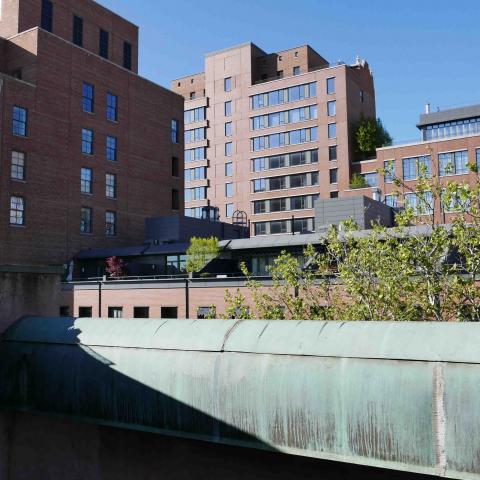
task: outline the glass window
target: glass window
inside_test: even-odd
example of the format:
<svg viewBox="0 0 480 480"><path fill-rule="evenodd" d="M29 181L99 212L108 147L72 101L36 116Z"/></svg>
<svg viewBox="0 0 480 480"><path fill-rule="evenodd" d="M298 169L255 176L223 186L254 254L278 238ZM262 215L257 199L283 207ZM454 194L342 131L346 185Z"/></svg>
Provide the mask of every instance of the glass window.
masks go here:
<svg viewBox="0 0 480 480"><path fill-rule="evenodd" d="M172 119L171 124L171 133L172 143L178 143L179 132L178 131L178 120L174 119Z"/></svg>
<svg viewBox="0 0 480 480"><path fill-rule="evenodd" d="M231 162L229 162L225 164L225 177L226 175L228 177L233 176L233 163Z"/></svg>
<svg viewBox="0 0 480 480"><path fill-rule="evenodd" d="M433 210L433 201L431 192L426 192L422 195L414 193L408 193L404 194L405 206L413 209L415 215L427 215L432 214Z"/></svg>
<svg viewBox="0 0 480 480"><path fill-rule="evenodd" d="M232 114L232 102L230 101L226 101L224 105L224 115L227 116L231 116Z"/></svg>
<svg viewBox="0 0 480 480"><path fill-rule="evenodd" d="M108 318L122 318L123 316L123 307L108 307Z"/></svg>
<svg viewBox="0 0 480 480"><path fill-rule="evenodd" d="M75 15L73 15L73 27L72 40L75 45L82 47L83 45L83 20L82 18Z"/></svg>
<svg viewBox="0 0 480 480"><path fill-rule="evenodd" d="M117 138L112 136L107 136L106 139L106 156L107 160L112 161L116 161L117 159Z"/></svg>
<svg viewBox="0 0 480 480"><path fill-rule="evenodd" d="M385 204L390 207L395 208L397 208L398 200L398 199L397 195L386 195L385 198Z"/></svg>
<svg viewBox="0 0 480 480"><path fill-rule="evenodd" d="M313 229L310 226L310 219L306 218L301 218L303 219L295 219L293 223L294 232L303 233L309 232Z"/></svg>
<svg viewBox="0 0 480 480"><path fill-rule="evenodd" d="M295 76L300 75L300 68L299 66L295 66L294 68L293 66L293 75Z"/></svg>
<svg viewBox="0 0 480 480"><path fill-rule="evenodd" d="M329 161L333 161L337 160L337 146L335 145L333 146L329 146Z"/></svg>
<svg viewBox="0 0 480 480"><path fill-rule="evenodd" d="M81 233L92 233L92 208L86 207L82 207L81 210L81 218L80 229Z"/></svg>
<svg viewBox="0 0 480 480"><path fill-rule="evenodd" d="M395 160L386 160L388 161L384 161L384 179L385 183L393 183L395 176Z"/></svg>
<svg viewBox="0 0 480 480"><path fill-rule="evenodd" d="M270 222L270 233L273 234L287 233L287 221L283 220L279 220L281 221L274 221Z"/></svg>
<svg viewBox="0 0 480 480"><path fill-rule="evenodd" d="M174 177L178 178L180 175L179 165L179 161L178 157L172 157L171 164L172 170L172 177Z"/></svg>
<svg viewBox="0 0 480 480"><path fill-rule="evenodd" d="M25 154L21 152L12 151L11 160L11 178L18 180L25 180L26 176L25 175Z"/></svg>
<svg viewBox="0 0 480 480"><path fill-rule="evenodd" d="M94 135L93 130L87 129L83 128L85 129L82 129L82 153L85 154L89 155L93 155L93 145Z"/></svg>
<svg viewBox="0 0 480 480"><path fill-rule="evenodd" d="M89 168L81 168L81 192L84 193L91 194L92 192L92 170Z"/></svg>
<svg viewBox="0 0 480 480"><path fill-rule="evenodd" d="M254 187L254 192L261 192L266 190L266 183L265 179L256 179L253 181Z"/></svg>
<svg viewBox="0 0 480 480"><path fill-rule="evenodd" d="M109 33L106 31L101 29L99 35L99 55L104 58L107 59L109 58Z"/></svg>
<svg viewBox="0 0 480 480"><path fill-rule="evenodd" d="M10 196L10 225L25 225L25 201L23 197L15 196Z"/></svg>
<svg viewBox="0 0 480 480"><path fill-rule="evenodd" d="M304 196L300 196L296 197L292 197L290 200L290 209L293 210L299 210L308 208L307 201L308 197Z"/></svg>
<svg viewBox="0 0 480 480"><path fill-rule="evenodd" d="M306 174L297 174L295 175L291 175L290 180L290 188L296 188L303 187L307 186L307 178Z"/></svg>
<svg viewBox="0 0 480 480"><path fill-rule="evenodd" d="M336 138L337 134L336 129L336 123L331 123L329 124L328 125L328 137L329 139L333 139Z"/></svg>
<svg viewBox="0 0 480 480"><path fill-rule="evenodd" d="M52 1L48 0L42 0L41 11L41 28L49 32L52 32L53 26L53 5Z"/></svg>
<svg viewBox="0 0 480 480"><path fill-rule="evenodd" d="M230 204L226 204L225 213L226 217L229 218L233 216L234 210L234 204L232 203L228 203Z"/></svg>
<svg viewBox="0 0 480 480"><path fill-rule="evenodd" d="M27 136L28 131L27 127L28 121L28 113L27 109L17 106L13 106L13 123L12 127L13 135L22 136Z"/></svg>
<svg viewBox="0 0 480 480"><path fill-rule="evenodd" d="M233 183L228 183L226 184L225 185L225 196L229 198L232 197L233 197Z"/></svg>
<svg viewBox="0 0 480 480"><path fill-rule="evenodd" d="M254 224L254 234L257 235L266 235L267 233L267 222L259 222Z"/></svg>
<svg viewBox="0 0 480 480"><path fill-rule="evenodd" d="M261 157L263 158L257 158L252 160L252 162L253 172L257 172L266 170L266 165L265 158Z"/></svg>
<svg viewBox="0 0 480 480"><path fill-rule="evenodd" d="M286 187L286 177L280 176L282 177L273 177L269 179L269 190L276 190L285 189Z"/></svg>
<svg viewBox="0 0 480 480"><path fill-rule="evenodd" d="M112 198L112 199L116 198L116 174L106 173L106 197L108 198Z"/></svg>
<svg viewBox="0 0 480 480"><path fill-rule="evenodd" d="M229 142L225 143L225 156L232 156L233 146L232 142Z"/></svg>
<svg viewBox="0 0 480 480"><path fill-rule="evenodd" d="M329 174L330 180L330 184L334 184L338 183L338 169L334 168L336 169L330 169Z"/></svg>
<svg viewBox="0 0 480 480"><path fill-rule="evenodd" d="M105 221L106 235L109 236L115 236L116 234L116 212L110 211L106 211L105 217Z"/></svg>
<svg viewBox="0 0 480 480"><path fill-rule="evenodd" d="M270 212L276 212L285 211L286 209L286 198L279 198L275 199L271 199L270 202Z"/></svg>
<svg viewBox="0 0 480 480"><path fill-rule="evenodd" d="M336 101L330 101L328 102L327 103L327 115L330 116L335 116L336 114Z"/></svg>
<svg viewBox="0 0 480 480"><path fill-rule="evenodd" d="M107 96L107 120L113 121L116 122L118 118L118 97L112 93L108 93Z"/></svg>
<svg viewBox="0 0 480 480"><path fill-rule="evenodd" d="M477 169L479 169L480 171L480 149L476 149L476 163Z"/></svg>
<svg viewBox="0 0 480 480"><path fill-rule="evenodd" d="M125 69L131 70L132 68L132 45L128 42L124 41L123 48L123 65Z"/></svg>
<svg viewBox="0 0 480 480"><path fill-rule="evenodd" d="M431 174L431 169L430 156L427 156L404 158L402 162L403 166L403 176L404 180L413 180L417 179L421 170L425 176L429 177Z"/></svg>
<svg viewBox="0 0 480 480"><path fill-rule="evenodd" d="M226 122L225 125L225 136L230 137L228 136L232 136L232 122Z"/></svg>
<svg viewBox="0 0 480 480"><path fill-rule="evenodd" d="M260 200L262 201L254 201L253 204L254 210L254 214L261 214L266 212L266 201L264 200Z"/></svg>
<svg viewBox="0 0 480 480"><path fill-rule="evenodd" d="M457 174L465 174L469 172L468 163L468 151L460 151L456 152L445 153L439 154L439 175L442 176Z"/></svg>
<svg viewBox="0 0 480 480"><path fill-rule="evenodd" d="M197 122L205 120L205 107L198 107L198 108L190 110L185 111L184 116L185 125L186 124L188 124Z"/></svg>
<svg viewBox="0 0 480 480"><path fill-rule="evenodd" d="M88 83L84 82L83 85L82 99L82 103L83 111L89 113L93 113L94 111L94 86Z"/></svg>
<svg viewBox="0 0 480 480"><path fill-rule="evenodd" d="M334 94L336 89L335 84L335 77L331 77L333 78L328 78L326 81L326 86L327 94Z"/></svg>
<svg viewBox="0 0 480 480"><path fill-rule="evenodd" d="M378 175L376 172L373 172L369 173L363 174L363 178L364 178L366 184L370 187L374 187L378 186Z"/></svg>
<svg viewBox="0 0 480 480"><path fill-rule="evenodd" d="M289 166L295 166L302 165L306 163L306 157L305 152L294 152L289 155Z"/></svg>
<svg viewBox="0 0 480 480"><path fill-rule="evenodd" d="M83 306L79 306L78 311L78 316L81 318L91 318L92 316L92 308L90 305L89 307Z"/></svg>
<svg viewBox="0 0 480 480"><path fill-rule="evenodd" d="M232 89L232 81L231 77L228 77L224 79L224 91L226 92L230 92Z"/></svg>

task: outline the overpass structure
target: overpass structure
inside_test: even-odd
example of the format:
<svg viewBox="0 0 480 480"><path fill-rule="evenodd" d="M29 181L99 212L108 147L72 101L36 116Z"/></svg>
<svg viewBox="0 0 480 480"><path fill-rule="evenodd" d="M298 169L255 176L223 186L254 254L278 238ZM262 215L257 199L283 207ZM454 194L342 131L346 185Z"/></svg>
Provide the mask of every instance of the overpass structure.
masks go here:
<svg viewBox="0 0 480 480"><path fill-rule="evenodd" d="M25 452L25 442L35 442L25 431L41 417L44 430L56 422L63 422L55 441L65 444L64 455L70 463L84 462L98 473L99 450L83 452L99 443L87 428L112 428L117 432L142 432L174 442L175 438L204 445L222 444L240 448L241 452L278 452L285 458L323 460L447 478L480 479L480 350L480 326L470 323L438 323L191 320L31 318L21 319L2 336L0 343L0 458L9 472L16 470L12 462L15 452ZM82 445L68 454L67 445L82 434ZM37 478L3 473L0 466L0 479ZM125 478L112 476L78 474L78 478ZM274 478L292 478L279 472ZM202 478L185 475L170 478ZM307 469L321 467L309 464Z"/></svg>

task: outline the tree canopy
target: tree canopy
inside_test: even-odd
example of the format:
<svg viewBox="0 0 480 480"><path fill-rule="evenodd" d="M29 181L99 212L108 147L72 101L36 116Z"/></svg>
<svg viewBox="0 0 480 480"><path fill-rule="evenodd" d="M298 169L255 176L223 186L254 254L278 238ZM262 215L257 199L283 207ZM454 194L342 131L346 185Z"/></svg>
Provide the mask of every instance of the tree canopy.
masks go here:
<svg viewBox="0 0 480 480"><path fill-rule="evenodd" d="M362 118L355 134L356 151L366 156L374 156L377 148L388 146L392 144L392 138L382 123L380 119L371 119Z"/></svg>

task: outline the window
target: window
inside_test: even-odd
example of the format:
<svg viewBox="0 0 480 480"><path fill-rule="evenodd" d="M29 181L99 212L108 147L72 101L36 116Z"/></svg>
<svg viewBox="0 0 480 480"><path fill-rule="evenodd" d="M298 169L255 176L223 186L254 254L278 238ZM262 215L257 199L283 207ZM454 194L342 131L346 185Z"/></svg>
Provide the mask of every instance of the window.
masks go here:
<svg viewBox="0 0 480 480"><path fill-rule="evenodd" d="M468 151L458 151L456 152L445 153L439 154L439 175L442 176L458 174L465 174L469 172L468 163Z"/></svg>
<svg viewBox="0 0 480 480"><path fill-rule="evenodd" d="M193 92L190 92L189 97L190 100L194 100L196 98L196 94L194 90Z"/></svg>
<svg viewBox="0 0 480 480"><path fill-rule="evenodd" d="M107 96L107 120L113 121L116 122L118 118L118 97L112 93L108 93Z"/></svg>
<svg viewBox="0 0 480 480"><path fill-rule="evenodd" d="M89 155L93 155L93 143L94 135L92 130L88 129L82 129L82 153L85 154Z"/></svg>
<svg viewBox="0 0 480 480"><path fill-rule="evenodd" d="M107 59L109 58L109 33L104 30L101 29L99 35L99 55L104 58Z"/></svg>
<svg viewBox="0 0 480 480"><path fill-rule="evenodd" d="M197 167L195 168L187 169L183 172L185 172L185 181L192 181L206 179L207 177L207 171L206 167Z"/></svg>
<svg viewBox="0 0 480 480"><path fill-rule="evenodd" d="M280 177L273 177L269 179L269 190L272 190L270 191L285 189L286 187L286 177L282 176Z"/></svg>
<svg viewBox="0 0 480 480"><path fill-rule="evenodd" d="M233 183L229 183L225 184L225 196L229 198L233 197Z"/></svg>
<svg viewBox="0 0 480 480"><path fill-rule="evenodd" d="M27 109L17 106L13 106L13 123L12 127L13 129L13 135L22 136L26 137L28 133L27 125L28 123L28 113Z"/></svg>
<svg viewBox="0 0 480 480"><path fill-rule="evenodd" d="M105 226L106 236L110 236L111 237L116 235L116 212L110 211L106 211L105 214Z"/></svg>
<svg viewBox="0 0 480 480"><path fill-rule="evenodd" d="M178 178L180 174L179 171L179 161L178 157L172 157L172 177L174 177Z"/></svg>
<svg viewBox="0 0 480 480"><path fill-rule="evenodd" d="M232 102L230 101L226 101L224 105L224 115L227 116L231 116L232 114Z"/></svg>
<svg viewBox="0 0 480 480"><path fill-rule="evenodd" d="M253 182L253 187L254 193L258 192L262 192L266 190L266 180L264 179L255 179Z"/></svg>
<svg viewBox="0 0 480 480"><path fill-rule="evenodd" d="M233 145L232 142L229 142L225 144L225 156L232 156Z"/></svg>
<svg viewBox="0 0 480 480"><path fill-rule="evenodd" d="M395 160L386 160L388 161L384 161L384 182L387 183L393 183L393 182L395 178Z"/></svg>
<svg viewBox="0 0 480 480"><path fill-rule="evenodd" d="M328 102L327 103L327 115L330 116L335 116L336 114L336 101L330 101Z"/></svg>
<svg viewBox="0 0 480 480"><path fill-rule="evenodd" d="M92 170L89 168L81 168L81 191L82 193L91 194L92 192Z"/></svg>
<svg viewBox="0 0 480 480"><path fill-rule="evenodd" d="M83 84L82 95L82 105L83 111L89 113L93 113L94 111L94 86L88 83L84 82Z"/></svg>
<svg viewBox="0 0 480 480"><path fill-rule="evenodd" d="M397 207L397 203L398 198L397 195L385 195L385 204L390 207L395 208Z"/></svg>
<svg viewBox="0 0 480 480"><path fill-rule="evenodd" d="M194 109L185 111L184 116L184 120L185 124L193 123L205 120L206 116L205 111L205 107L201 107Z"/></svg>
<svg viewBox="0 0 480 480"><path fill-rule="evenodd" d="M334 168L336 169L330 169L329 174L330 184L334 184L338 183L338 169Z"/></svg>
<svg viewBox="0 0 480 480"><path fill-rule="evenodd" d="M83 20L82 18L75 15L73 15L73 27L72 40L75 45L82 47L83 45Z"/></svg>
<svg viewBox="0 0 480 480"><path fill-rule="evenodd" d="M107 160L112 161L116 161L117 159L117 138L112 136L107 136L106 139L106 156Z"/></svg>
<svg viewBox="0 0 480 480"><path fill-rule="evenodd" d="M413 209L415 215L425 215L432 214L433 210L432 196L431 192L426 192L421 195L414 193L408 193L404 194L405 206Z"/></svg>
<svg viewBox="0 0 480 480"><path fill-rule="evenodd" d="M327 94L334 94L336 90L335 83L335 79L333 76L332 78L328 78L326 81L326 86Z"/></svg>
<svg viewBox="0 0 480 480"><path fill-rule="evenodd" d="M288 229L287 222L288 221L282 220L278 221L274 221L270 222L270 233L273 234L287 233Z"/></svg>
<svg viewBox="0 0 480 480"><path fill-rule="evenodd" d="M228 122L226 123L225 124L225 136L230 137L228 136L232 136L232 122Z"/></svg>
<svg viewBox="0 0 480 480"><path fill-rule="evenodd" d="M197 319L216 318L216 309L215 305L210 307L198 307L197 312Z"/></svg>
<svg viewBox="0 0 480 480"><path fill-rule="evenodd" d="M25 201L23 197L15 196L10 196L10 225L18 225L23 226L25 223Z"/></svg>
<svg viewBox="0 0 480 480"><path fill-rule="evenodd" d="M335 145L333 146L329 146L329 161L333 161L337 160L337 146Z"/></svg>
<svg viewBox="0 0 480 480"><path fill-rule="evenodd" d="M233 163L231 162L229 162L225 164L225 176L229 177L233 176Z"/></svg>
<svg viewBox="0 0 480 480"><path fill-rule="evenodd" d="M271 199L270 202L270 212L281 212L286 210L286 198L278 198L276 199Z"/></svg>
<svg viewBox="0 0 480 480"><path fill-rule="evenodd" d="M185 163L187 163L200 160L205 160L206 158L206 148L204 147L196 147L198 148L185 150Z"/></svg>
<svg viewBox="0 0 480 480"><path fill-rule="evenodd" d="M233 216L234 210L234 204L230 203L228 204L226 204L226 217L229 218Z"/></svg>
<svg viewBox="0 0 480 480"><path fill-rule="evenodd" d="M132 45L128 42L124 41L123 48L123 65L125 69L131 70L132 68Z"/></svg>
<svg viewBox="0 0 480 480"><path fill-rule="evenodd" d="M122 318L123 316L123 307L108 307L108 318Z"/></svg>
<svg viewBox="0 0 480 480"><path fill-rule="evenodd" d="M328 125L328 137L329 139L333 139L336 138L337 134L336 129L336 123L331 123L329 124Z"/></svg>
<svg viewBox="0 0 480 480"><path fill-rule="evenodd" d="M479 169L480 171L480 149L476 149L476 163L477 169Z"/></svg>
<svg viewBox="0 0 480 480"><path fill-rule="evenodd" d="M230 92L232 89L232 81L231 77L228 77L224 79L224 91L226 92Z"/></svg>
<svg viewBox="0 0 480 480"><path fill-rule="evenodd" d="M179 191L176 189L172 189L172 210L179 210L180 206L180 200Z"/></svg>
<svg viewBox="0 0 480 480"><path fill-rule="evenodd" d="M278 72L277 70L277 77L279 78L283 78L284 73L283 70L279 70Z"/></svg>
<svg viewBox="0 0 480 480"><path fill-rule="evenodd" d="M80 306L78 310L78 316L81 318L91 318L92 316L92 308L91 306L87 307L83 306Z"/></svg>
<svg viewBox="0 0 480 480"><path fill-rule="evenodd" d="M162 307L161 310L161 318L164 319L177 319L178 317L178 307Z"/></svg>
<svg viewBox="0 0 480 480"><path fill-rule="evenodd" d="M11 178L17 180L25 180L25 154L21 152L12 151L11 162Z"/></svg>
<svg viewBox="0 0 480 480"><path fill-rule="evenodd" d="M311 232L311 228L309 224L309 220L308 218L304 218L302 219L295 219L293 223L293 228L294 232L302 233Z"/></svg>
<svg viewBox="0 0 480 480"><path fill-rule="evenodd" d="M296 188L303 187L307 186L307 178L306 174L295 174L297 175L292 175L290 178L290 188Z"/></svg>
<svg viewBox="0 0 480 480"><path fill-rule="evenodd" d="M365 181L366 185L370 187L374 187L378 186L378 175L376 172L372 172L370 173L366 173L362 175Z"/></svg>
<svg viewBox="0 0 480 480"><path fill-rule="evenodd" d="M313 83L305 84L292 87L285 89L277 90L266 93L254 95L251 98L251 105L253 110L270 106L301 100L307 98L316 97L316 84L314 81Z"/></svg>
<svg viewBox="0 0 480 480"><path fill-rule="evenodd" d="M257 172L266 170L266 159L264 158L257 158L252 160L252 168L253 172Z"/></svg>
<svg viewBox="0 0 480 480"><path fill-rule="evenodd" d="M413 180L417 179L420 172L425 176L430 176L431 174L430 156L427 156L404 158L402 163L403 169L403 176L404 180Z"/></svg>
<svg viewBox="0 0 480 480"><path fill-rule="evenodd" d="M339 192L337 191L333 191L331 192L330 193L330 198L338 198L339 196Z"/></svg>
<svg viewBox="0 0 480 480"><path fill-rule="evenodd" d="M297 197L292 197L290 200L290 210L299 210L308 208L307 203L308 196L299 196Z"/></svg>
<svg viewBox="0 0 480 480"><path fill-rule="evenodd" d="M42 0L41 11L41 28L49 32L52 32L53 26L53 5L52 1L48 0Z"/></svg>
<svg viewBox="0 0 480 480"><path fill-rule="evenodd" d="M260 222L254 224L254 234L257 235L266 235L267 233L267 222Z"/></svg>
<svg viewBox="0 0 480 480"><path fill-rule="evenodd" d="M82 207L81 210L81 218L80 229L81 233L89 234L92 233L92 208L86 207Z"/></svg>
<svg viewBox="0 0 480 480"><path fill-rule="evenodd" d="M206 187L197 187L193 188L189 188L185 189L185 200L187 201L202 200L206 199Z"/></svg>
<svg viewBox="0 0 480 480"><path fill-rule="evenodd" d="M179 136L178 133L178 120L174 119L172 119L171 126L171 134L172 142L177 145Z"/></svg>
<svg viewBox="0 0 480 480"><path fill-rule="evenodd" d="M185 143L190 143L205 140L206 138L206 128L202 127L203 128L198 128L190 130L186 130L184 134L185 139Z"/></svg>
<svg viewBox="0 0 480 480"><path fill-rule="evenodd" d="M149 318L149 307L134 307L133 310L133 314L134 318Z"/></svg>
<svg viewBox="0 0 480 480"><path fill-rule="evenodd" d="M311 175L311 181L310 185L314 186L319 184L319 173L317 172L313 172L309 175Z"/></svg>
<svg viewBox="0 0 480 480"><path fill-rule="evenodd" d="M106 197L108 198L115 199L117 195L116 174L106 173Z"/></svg>
<svg viewBox="0 0 480 480"><path fill-rule="evenodd" d="M299 66L295 66L294 68L293 66L293 75L296 76L300 75L300 68Z"/></svg>
<svg viewBox="0 0 480 480"><path fill-rule="evenodd" d="M254 201L253 204L253 213L255 214L259 214L266 213L266 205L267 201L265 200L262 200L258 201Z"/></svg>

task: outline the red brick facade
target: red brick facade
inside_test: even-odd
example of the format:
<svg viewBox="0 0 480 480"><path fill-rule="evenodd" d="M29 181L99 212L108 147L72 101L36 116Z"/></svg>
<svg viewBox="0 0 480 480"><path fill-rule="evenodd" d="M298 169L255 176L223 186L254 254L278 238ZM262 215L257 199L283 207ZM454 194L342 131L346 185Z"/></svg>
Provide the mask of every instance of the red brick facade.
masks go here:
<svg viewBox="0 0 480 480"><path fill-rule="evenodd" d="M3 0L0 33L10 38L0 40L0 107L1 121L0 142L0 263L63 264L81 249L127 245L144 241L144 218L170 214L183 209L183 98L137 75L138 28L90 0L53 1L53 23L52 34L40 28L41 0ZM26 136L13 134L13 106L21 107L28 112ZM24 199L24 225L11 225L11 196ZM71 43L73 13L83 18L83 48ZM24 178L12 178L12 151L21 153L25 161ZM109 60L98 56L99 28L109 31ZM93 113L84 111L82 99L84 81L94 87ZM81 207L92 208L92 233L80 233ZM93 154L82 153L82 128L93 131ZM91 193L81 193L81 168L90 169L92 174ZM124 40L132 45L132 72L122 66ZM116 120L107 119L107 94L113 94L117 99ZM106 234L106 211L116 214L116 231L114 237ZM106 198L106 174L115 175L115 198ZM107 137L116 138L116 161L107 160ZM172 142L172 119L178 120L178 143ZM180 175L172 175L172 157L178 158ZM179 192L179 205L173 205L174 191Z"/></svg>

